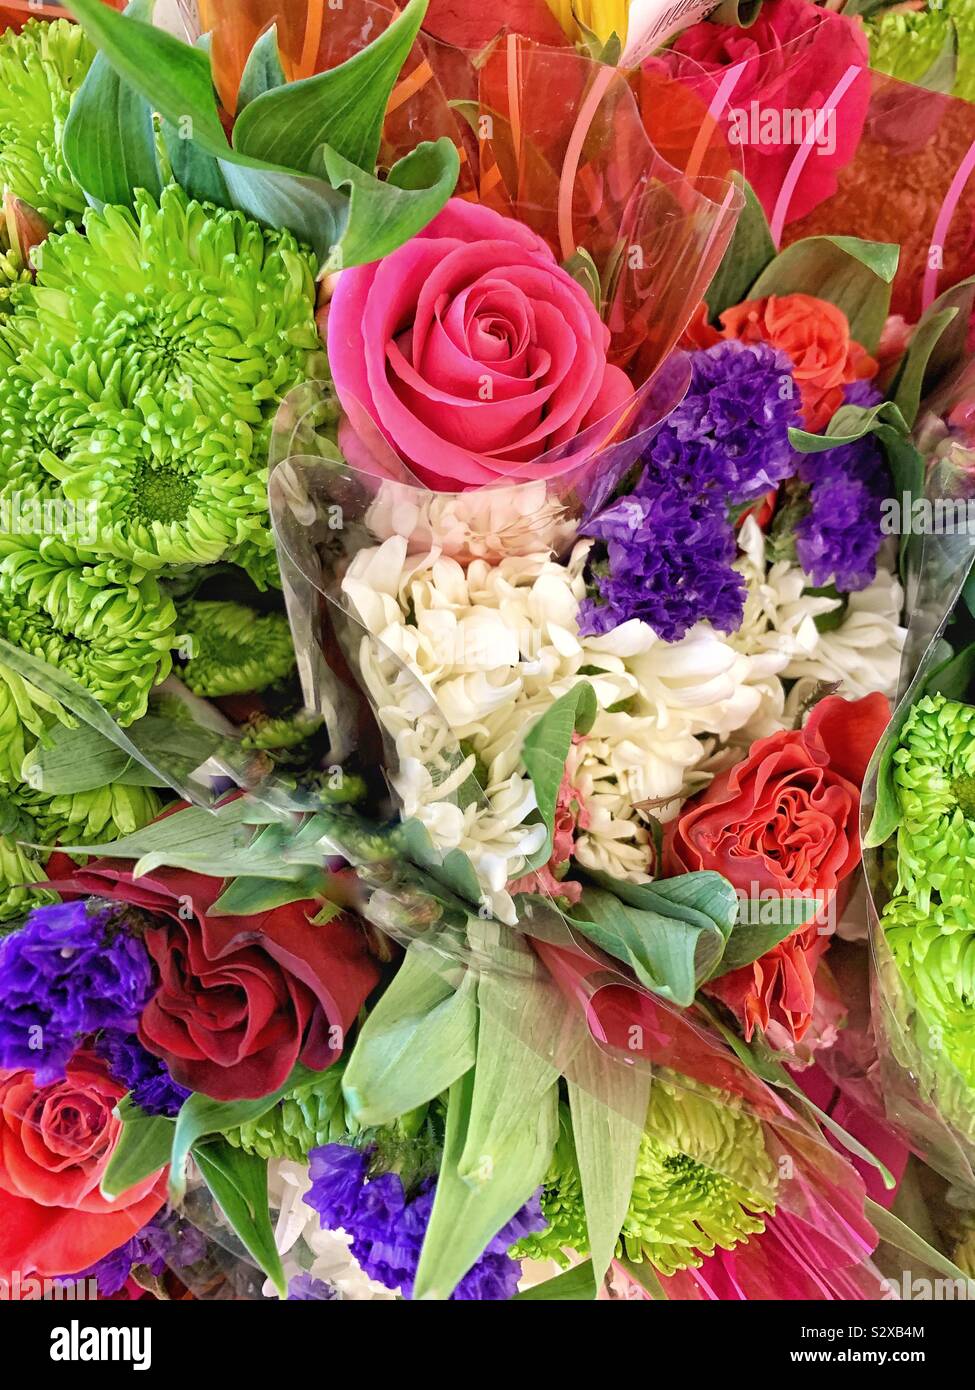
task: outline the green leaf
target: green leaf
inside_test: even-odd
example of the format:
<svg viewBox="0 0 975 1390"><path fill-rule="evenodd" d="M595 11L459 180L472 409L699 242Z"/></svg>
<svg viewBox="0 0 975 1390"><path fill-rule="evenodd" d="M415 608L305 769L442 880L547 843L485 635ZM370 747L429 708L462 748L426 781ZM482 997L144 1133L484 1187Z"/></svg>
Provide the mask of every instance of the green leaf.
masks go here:
<svg viewBox="0 0 975 1390"><path fill-rule="evenodd" d="M925 393L925 379L932 354L950 325L958 315L958 307L948 307L933 313L927 312L916 327L892 388L892 398L909 426L913 426L917 417L922 397Z"/></svg>
<svg viewBox="0 0 975 1390"><path fill-rule="evenodd" d="M911 1256L913 1261L930 1268L939 1274L953 1280L959 1280L971 1290L973 1279L945 1255L934 1247L891 1211L886 1209L870 1198L865 1197L864 1213L883 1242Z"/></svg>
<svg viewBox="0 0 975 1390"><path fill-rule="evenodd" d="M33 787L53 795L92 790L112 784L165 787L168 781L93 728L82 725L54 729L45 743L37 745L24 761L23 777ZM133 746L148 760L186 777L215 753L222 743L221 736L210 730L178 720L150 714L128 727L127 735Z"/></svg>
<svg viewBox="0 0 975 1390"><path fill-rule="evenodd" d="M719 965L713 972L710 979L718 978L752 963L795 932L800 925L814 917L820 906L816 901L787 898L758 903L760 910L771 909L772 922L752 922L739 920L734 927ZM787 910L781 911L784 903Z"/></svg>
<svg viewBox="0 0 975 1390"><path fill-rule="evenodd" d="M241 875L233 879L210 907L208 915L253 916L293 902L316 898L322 891L327 881L327 876L323 869L311 867L297 878L286 880ZM340 909L333 904L333 917Z"/></svg>
<svg viewBox="0 0 975 1390"><path fill-rule="evenodd" d="M775 258L776 250L764 211L750 185L739 173L732 173L732 181L743 190L745 202L726 252L705 296L710 322L717 323L723 310L746 300L750 287L761 273Z"/></svg>
<svg viewBox="0 0 975 1390"><path fill-rule="evenodd" d="M235 149L267 163L282 165L307 173L315 173L318 153L324 144L358 168L373 173L379 149L382 125L388 100L403 65L416 38L427 7L427 0L410 0L398 17L370 44L337 67L257 96L242 111L232 132Z"/></svg>
<svg viewBox="0 0 975 1390"><path fill-rule="evenodd" d="M450 1087L445 1146L435 1200L417 1274L414 1297L446 1299L486 1246L544 1180L558 1133L558 1079L582 1036L577 1021L552 995L552 984L526 941L495 923L470 919L471 949L481 968L477 986L479 1016L475 1066Z"/></svg>
<svg viewBox="0 0 975 1390"><path fill-rule="evenodd" d="M190 197L202 202L211 202L217 206L230 208L234 206L219 160L193 139L186 138L172 122L162 119L161 124L162 138L174 179L187 193Z"/></svg>
<svg viewBox="0 0 975 1390"><path fill-rule="evenodd" d="M952 654L929 673L923 684L923 694L939 694L951 700L965 701L975 679L975 641L968 644L956 653Z"/></svg>
<svg viewBox="0 0 975 1390"><path fill-rule="evenodd" d="M126 1096L119 1104L118 1110L122 1123L122 1130L101 1181L101 1192L110 1201L166 1166L169 1162L176 1122L164 1116L146 1114Z"/></svg>
<svg viewBox="0 0 975 1390"><path fill-rule="evenodd" d="M597 1295L597 1282L594 1275L592 1260L582 1262L552 1278L515 1294L513 1301L594 1301Z"/></svg>
<svg viewBox="0 0 975 1390"><path fill-rule="evenodd" d="M648 1262L636 1262L621 1256L619 1263L634 1283L640 1286L649 1296L652 1301L667 1301L667 1296L655 1270Z"/></svg>
<svg viewBox="0 0 975 1390"><path fill-rule="evenodd" d="M885 400L871 407L852 405L841 406L834 415L824 433L812 433L794 428L789 429L789 441L799 453L810 454L822 452L856 442L870 433L877 433L882 426L887 425L905 438L910 430L907 422L896 404Z"/></svg>
<svg viewBox="0 0 975 1390"><path fill-rule="evenodd" d="M514 1215L544 1181L558 1132L558 1092L555 1085L520 1112L520 1122L516 1130L510 1134L502 1152L494 1151L485 1157L491 1161L489 1180L487 1161L482 1168L486 1180L473 1183L462 1177L462 1159L475 1109L476 1068L451 1086L448 1101L444 1151L433 1205L414 1286L414 1299L448 1299L454 1288L475 1263L491 1239Z"/></svg>
<svg viewBox="0 0 975 1390"><path fill-rule="evenodd" d="M277 26L275 22L257 39L247 59L241 79L237 100L237 114L238 118L245 107L263 94L285 85L286 81L279 54Z"/></svg>
<svg viewBox="0 0 975 1390"><path fill-rule="evenodd" d="M535 868L546 863L552 855L555 814L558 794L574 732L587 733L595 720L597 704L594 690L588 681L582 681L556 700L529 731L523 742L522 759L533 783L538 810L546 829L546 841L529 861L529 867Z"/></svg>
<svg viewBox="0 0 975 1390"><path fill-rule="evenodd" d="M575 1148L580 1172L595 1283L601 1283L613 1257L632 1194L639 1149L645 1126L651 1086L651 1072L648 1067L626 1066L600 1048L588 1035L573 1060L571 1073L567 1078Z"/></svg>
<svg viewBox="0 0 975 1390"><path fill-rule="evenodd" d="M683 1008L692 1004L698 986L712 976L722 957L737 914L737 898L731 885L719 873L703 872L645 885L616 882L604 875L594 876L609 889L587 887L568 921L598 947L629 965L643 986Z"/></svg>
<svg viewBox="0 0 975 1390"><path fill-rule="evenodd" d="M72 10L92 41L103 53L114 69L165 118L178 126L187 121L192 123L192 137L212 153L219 154L230 149L217 109L208 58L204 51L180 41L160 28L144 23L128 14L120 14L98 0L72 0Z"/></svg>
<svg viewBox="0 0 975 1390"><path fill-rule="evenodd" d="M275 1242L268 1204L267 1189L267 1161L219 1139L200 1146L194 1153L201 1175L214 1198L243 1244L266 1275L271 1279L282 1298L287 1298L287 1283Z"/></svg>
<svg viewBox="0 0 975 1390"><path fill-rule="evenodd" d="M161 856L155 861L175 867L189 867L200 861L221 864L241 857L241 867L245 867L242 854L249 849L255 837L254 827L247 821L253 810L244 798L239 798L213 811L197 807L187 807L117 840L93 846L64 846L65 851L137 859L147 856ZM215 867L212 876L223 877L223 872Z"/></svg>
<svg viewBox="0 0 975 1390"><path fill-rule="evenodd" d="M349 1110L363 1126L384 1125L438 1096L474 1065L477 1030L476 979L468 970L457 985L451 982L436 946L411 945L398 971L361 1028L343 1076L343 1090Z"/></svg>
<svg viewBox="0 0 975 1390"><path fill-rule="evenodd" d="M577 247L576 251L562 263L562 268L583 288L598 312L602 312L602 291L599 271L590 253L583 247Z"/></svg>
<svg viewBox="0 0 975 1390"><path fill-rule="evenodd" d="M100 202L132 206L135 190L141 188L157 197L161 190L151 109L147 101L117 74L105 54L98 52L70 108L62 136L62 151L69 169L86 194ZM151 25L155 0L131 0L124 13L134 21Z"/></svg>
<svg viewBox="0 0 975 1390"><path fill-rule="evenodd" d="M750 298L801 292L829 301L846 314L852 337L870 352L875 350L889 311L892 284L899 258L899 246L842 236L815 236L795 242L777 255L756 280L749 293Z"/></svg>
<svg viewBox="0 0 975 1390"><path fill-rule="evenodd" d="M324 145L319 152L322 166L331 185L349 190L350 206L347 223L334 238L324 270L334 271L381 259L423 229L443 207L454 191L460 167L457 149L447 136L433 142L423 142L393 166L384 182L343 157L338 151Z"/></svg>
<svg viewBox="0 0 975 1390"><path fill-rule="evenodd" d="M320 264L325 262L335 244L341 242L349 214L349 200L322 179L275 170L255 167L243 161L221 158L218 165L232 205L269 228L286 227L299 239L312 248Z"/></svg>
<svg viewBox="0 0 975 1390"><path fill-rule="evenodd" d="M184 1102L175 1121L170 1156L169 1194L174 1203L181 1201L185 1192L187 1159L197 1142L209 1135L222 1133L259 1118L271 1110L286 1094L320 1075L298 1062L283 1085L274 1092L262 1098L227 1101L216 1100L200 1093L193 1093Z"/></svg>

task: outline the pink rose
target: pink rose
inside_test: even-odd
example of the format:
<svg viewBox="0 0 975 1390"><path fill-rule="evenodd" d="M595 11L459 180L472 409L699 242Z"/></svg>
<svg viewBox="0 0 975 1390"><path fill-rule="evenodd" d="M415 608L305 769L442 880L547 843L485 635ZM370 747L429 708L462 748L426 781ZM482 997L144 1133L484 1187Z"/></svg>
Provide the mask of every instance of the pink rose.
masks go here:
<svg viewBox="0 0 975 1390"><path fill-rule="evenodd" d="M505 478L622 405L634 392L628 377L606 361L610 334L584 290L558 264L546 243L522 224L479 205L454 198L424 231L382 261L341 272L327 314L327 345L334 381L341 403L354 422L365 411L397 454L433 489L457 492ZM342 444L355 462L354 440Z"/></svg>
<svg viewBox="0 0 975 1390"><path fill-rule="evenodd" d="M787 224L804 216L836 192L838 171L846 166L856 153L866 118L871 92L867 36L854 19L817 9L803 0L773 0L763 5L757 21L749 27L702 22L688 27L662 57L648 60L710 98L720 77L742 65L723 113L729 141L742 149L745 175L770 219L801 142L820 112L820 136L801 168L785 217ZM833 113L826 110L827 101L837 88L840 93ZM850 82L848 69L862 69Z"/></svg>

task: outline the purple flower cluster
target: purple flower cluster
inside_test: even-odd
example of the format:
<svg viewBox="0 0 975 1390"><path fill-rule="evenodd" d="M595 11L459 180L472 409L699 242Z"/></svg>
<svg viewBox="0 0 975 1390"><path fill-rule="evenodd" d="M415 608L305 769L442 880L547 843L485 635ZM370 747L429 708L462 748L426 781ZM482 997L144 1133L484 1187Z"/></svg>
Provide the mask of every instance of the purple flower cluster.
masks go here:
<svg viewBox="0 0 975 1390"><path fill-rule="evenodd" d="M883 452L871 434L855 442L825 451L800 457L799 478L809 486L809 510L795 528L797 560L816 585L822 586L832 582L841 593L859 590L871 584L876 572L876 558L884 536L881 528L882 504L890 489L889 474Z"/></svg>
<svg viewBox="0 0 975 1390"><path fill-rule="evenodd" d="M94 1278L97 1282L99 1296L112 1297L123 1289L135 1266L146 1267L155 1278L160 1278L167 1268L179 1271L197 1263L205 1257L207 1249L206 1239L201 1232L174 1212L164 1210L127 1242L73 1278L80 1279Z"/></svg>
<svg viewBox="0 0 975 1390"><path fill-rule="evenodd" d="M134 1035L107 1029L96 1040L96 1050L106 1062L113 1077L130 1091L132 1099L145 1114L175 1117L191 1092L173 1080L163 1060L147 1052Z"/></svg>
<svg viewBox="0 0 975 1390"><path fill-rule="evenodd" d="M336 1298L336 1292L331 1286L307 1273L303 1273L293 1278L289 1283L287 1301L328 1301Z"/></svg>
<svg viewBox="0 0 975 1390"><path fill-rule="evenodd" d="M686 397L653 438L641 477L633 489L583 528L586 534L606 544L607 560L592 567L598 597L584 602L580 617L584 634L601 634L630 619L642 619L667 641L678 641L696 621L707 618L719 631L732 631L740 624L746 590L743 579L731 568L737 551L729 509L754 501L795 471L796 457L788 441L788 428L799 424L799 400L788 357L767 345L724 342L692 355L692 381Z"/></svg>
<svg viewBox="0 0 975 1390"><path fill-rule="evenodd" d="M0 1067L33 1070L40 1085L60 1079L81 1038L108 1028L132 1033L154 988L153 966L142 942L117 926L119 910L113 906L91 906L81 901L38 908L30 914L23 928L0 941Z"/></svg>
<svg viewBox="0 0 975 1390"><path fill-rule="evenodd" d="M386 1173L368 1179L369 1154L338 1144L330 1144L309 1152L311 1187L303 1200L317 1212L323 1229L342 1229L352 1236L352 1251L365 1273L389 1289L400 1289L406 1299L411 1297L423 1242L433 1205L436 1183L433 1179L424 1180L409 1198L397 1173ZM494 1238L451 1295L455 1301L501 1301L510 1299L516 1290L521 1266L506 1254L511 1245L524 1236L546 1228L538 1194L532 1198Z"/></svg>

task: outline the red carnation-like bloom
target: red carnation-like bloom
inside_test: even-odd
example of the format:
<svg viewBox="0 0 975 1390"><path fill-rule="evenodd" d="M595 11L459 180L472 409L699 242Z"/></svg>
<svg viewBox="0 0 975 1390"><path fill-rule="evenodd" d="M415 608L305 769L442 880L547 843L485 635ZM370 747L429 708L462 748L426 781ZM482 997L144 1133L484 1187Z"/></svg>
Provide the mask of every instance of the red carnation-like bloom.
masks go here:
<svg viewBox="0 0 975 1390"><path fill-rule="evenodd" d="M771 891L788 898L809 897L826 906L860 860L858 825L861 787L867 763L889 719L889 704L876 692L855 702L833 695L817 703L802 730L783 731L754 742L748 755L687 804L681 815L666 828L665 859L668 873L713 869L723 875L749 898ZM708 988L739 1016L749 1039L756 1025L766 1030L771 1021L784 1027L798 1041L809 1026L814 1000L813 972L829 941L818 921L801 927L754 963L716 979Z"/></svg>

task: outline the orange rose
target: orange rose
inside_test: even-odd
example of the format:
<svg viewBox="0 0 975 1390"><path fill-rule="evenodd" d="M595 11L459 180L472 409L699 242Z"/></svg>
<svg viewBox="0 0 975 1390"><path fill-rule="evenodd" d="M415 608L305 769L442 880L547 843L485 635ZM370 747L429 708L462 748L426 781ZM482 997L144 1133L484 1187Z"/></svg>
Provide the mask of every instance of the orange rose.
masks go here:
<svg viewBox="0 0 975 1390"><path fill-rule="evenodd" d="M785 352L792 360L794 377L800 392L804 422L809 431L821 431L844 400L843 385L873 378L879 365L850 335L848 320L842 311L827 301L800 293L747 301L721 314L722 337L749 342L764 341Z"/></svg>

